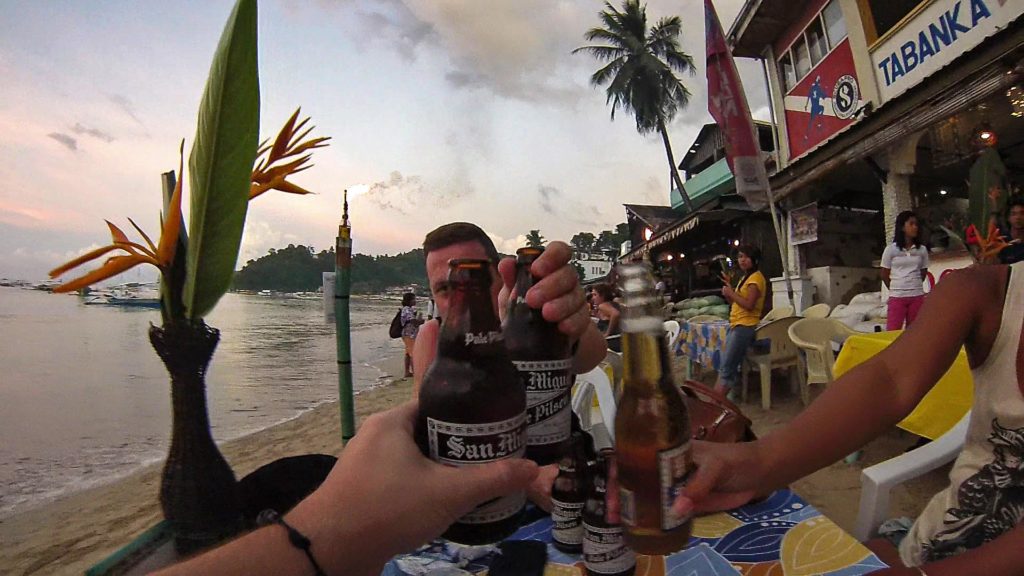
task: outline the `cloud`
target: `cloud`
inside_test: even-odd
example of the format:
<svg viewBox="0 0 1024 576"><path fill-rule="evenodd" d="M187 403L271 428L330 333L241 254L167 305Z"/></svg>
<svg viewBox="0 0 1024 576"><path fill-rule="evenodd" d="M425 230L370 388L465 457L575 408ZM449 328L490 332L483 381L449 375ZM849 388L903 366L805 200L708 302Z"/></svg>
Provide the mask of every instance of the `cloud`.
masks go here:
<svg viewBox="0 0 1024 576"><path fill-rule="evenodd" d="M136 114L134 105L126 96L119 94L112 94L108 96L109 101L115 105L120 110L131 118L141 126L145 126L143 123Z"/></svg>
<svg viewBox="0 0 1024 576"><path fill-rule="evenodd" d="M66 134L54 132L46 135L50 138L56 141L73 152L78 150L77 141L76 139Z"/></svg>
<svg viewBox="0 0 1024 576"><path fill-rule="evenodd" d="M594 205L568 198L562 191L555 187L542 184L537 187L540 198L539 206L544 212L562 220L587 227L597 227L602 219L602 214Z"/></svg>
<svg viewBox="0 0 1024 576"><path fill-rule="evenodd" d="M71 129L75 134L83 135L87 135L108 143L112 142L116 139L111 135L97 128L87 127L80 123L76 123Z"/></svg>
<svg viewBox="0 0 1024 576"><path fill-rule="evenodd" d="M504 254L515 254L515 251L527 244L526 236L522 234L507 239L492 233L487 233L491 239L499 253Z"/></svg>
<svg viewBox="0 0 1024 576"><path fill-rule="evenodd" d="M467 181L464 171L457 166L452 175L451 181L443 185L433 185L426 183L421 176L416 175L405 177L398 171L393 171L387 180L370 185L369 190L359 197L385 210L394 211L404 215L427 209L439 209L448 208L474 193L472 186Z"/></svg>
<svg viewBox="0 0 1024 576"><path fill-rule="evenodd" d="M554 187L542 185L538 185L538 192L541 198L540 205L545 212L549 214L555 214L555 210L553 203L557 202L562 195L561 191Z"/></svg>
<svg viewBox="0 0 1024 576"><path fill-rule="evenodd" d="M240 268L250 260L254 260L266 255L271 248L279 249L291 244L300 243L299 237L293 234L285 233L275 228L266 221L249 219L246 223L236 264L236 268Z"/></svg>

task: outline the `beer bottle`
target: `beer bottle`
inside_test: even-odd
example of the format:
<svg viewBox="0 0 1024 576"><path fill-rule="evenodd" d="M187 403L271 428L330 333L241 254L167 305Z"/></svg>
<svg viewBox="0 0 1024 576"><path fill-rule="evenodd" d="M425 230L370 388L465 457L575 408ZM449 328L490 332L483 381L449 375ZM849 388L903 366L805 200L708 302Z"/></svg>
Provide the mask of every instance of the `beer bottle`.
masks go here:
<svg viewBox="0 0 1024 576"><path fill-rule="evenodd" d="M599 454L591 475L590 487L583 513L584 534L583 547L584 563L589 576L629 576L634 573L636 564L635 553L623 541L623 530L619 520L619 512L614 450L606 449Z"/></svg>
<svg viewBox="0 0 1024 576"><path fill-rule="evenodd" d="M544 247L524 247L517 251L515 292L509 300L503 328L506 346L513 361L517 368L527 396L527 457L542 465L558 462L570 436L571 389L573 382L571 345L567 336L558 330L557 325L544 320L540 309L530 308L526 302L526 293L538 279L531 274L531 265L544 251Z"/></svg>
<svg viewBox="0 0 1024 576"><path fill-rule="evenodd" d="M623 390L618 403L615 425L623 524L627 544L640 554L663 555L683 549L691 536L692 517L673 514L672 504L681 491L693 466L690 450L690 423L685 404L673 381L661 314L661 305L649 272L644 265L620 266L620 285L623 290L625 309L622 333L623 357Z"/></svg>
<svg viewBox="0 0 1024 576"><path fill-rule="evenodd" d="M419 395L419 412L416 429L416 439L422 452L434 461L453 466L473 466L524 455L526 435L526 397L515 368L508 356L491 296L493 264L487 259L457 259L450 262L449 280L451 292L449 309L442 321L435 360L424 374ZM525 492L520 491L482 504L458 520L442 535L447 539L466 544L481 544L499 541L516 531L525 500Z"/></svg>
<svg viewBox="0 0 1024 576"><path fill-rule="evenodd" d="M581 553L583 536L582 511L587 497L586 480L587 456L582 432L573 432L570 441L570 445L559 462L559 472L552 487L552 509L551 516L553 523L552 534L553 546L566 553Z"/></svg>

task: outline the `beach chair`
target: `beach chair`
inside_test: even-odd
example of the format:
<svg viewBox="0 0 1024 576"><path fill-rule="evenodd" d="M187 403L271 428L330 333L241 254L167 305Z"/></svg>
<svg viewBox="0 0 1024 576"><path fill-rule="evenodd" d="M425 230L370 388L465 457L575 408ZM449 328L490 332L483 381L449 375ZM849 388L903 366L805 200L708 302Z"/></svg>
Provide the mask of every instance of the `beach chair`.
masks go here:
<svg viewBox="0 0 1024 576"><path fill-rule="evenodd" d="M775 306L772 310L767 313L761 321L761 323L768 323L777 320L790 317L794 315L794 309L789 306Z"/></svg>
<svg viewBox="0 0 1024 576"><path fill-rule="evenodd" d="M680 333L680 322L673 320L667 320L663 322L663 327L665 331L668 346L671 351Z"/></svg>
<svg viewBox="0 0 1024 576"><path fill-rule="evenodd" d="M876 535L878 529L887 516L891 490L898 485L927 473L955 459L962 449L965 441L970 421L971 412L969 410L956 425L936 440L910 451L865 469L861 473L861 493L857 518L853 534L860 541L867 541Z"/></svg>
<svg viewBox="0 0 1024 576"><path fill-rule="evenodd" d="M788 332L790 339L805 353L804 360L806 371L806 377L801 384L801 399L806 406L809 402L809 384L828 384L834 379L833 370L835 359L833 348L833 341L843 340L856 332L841 322L833 319L821 317L821 318L802 318L790 325Z"/></svg>
<svg viewBox="0 0 1024 576"><path fill-rule="evenodd" d="M762 399L762 407L766 410L770 409L771 377L772 370L779 368L787 368L791 371L790 381L792 386L792 372L796 373L797 382L803 389L803 371L801 365L799 350L790 338L788 330L799 318L791 316L772 321L757 328L755 334L755 340L742 364L742 376L741 393L742 401L746 402L749 373L753 369L760 372ZM768 352L762 352L757 345L764 340L769 340Z"/></svg>
<svg viewBox="0 0 1024 576"><path fill-rule="evenodd" d="M832 309L828 304L820 303L809 307L802 312L801 316L805 318L827 318Z"/></svg>
<svg viewBox="0 0 1024 576"><path fill-rule="evenodd" d="M572 409L577 414L582 429L591 434L596 449L614 446L614 428L616 404L612 385L603 369L599 366L584 374L577 375L576 382L572 395ZM596 410L593 401L596 395L597 401Z"/></svg>

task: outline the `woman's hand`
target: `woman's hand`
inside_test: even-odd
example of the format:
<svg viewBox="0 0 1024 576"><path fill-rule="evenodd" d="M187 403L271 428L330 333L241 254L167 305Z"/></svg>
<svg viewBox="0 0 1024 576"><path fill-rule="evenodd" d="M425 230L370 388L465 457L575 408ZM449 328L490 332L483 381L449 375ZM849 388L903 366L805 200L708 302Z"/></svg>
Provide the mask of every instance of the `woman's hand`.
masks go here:
<svg viewBox="0 0 1024 576"><path fill-rule="evenodd" d="M732 443L728 444L699 441L693 441L692 457L696 467L683 491L674 503L674 512L679 515L700 514L733 509L745 504L760 493L770 492L771 487L763 486L761 480L763 467L758 442Z"/></svg>

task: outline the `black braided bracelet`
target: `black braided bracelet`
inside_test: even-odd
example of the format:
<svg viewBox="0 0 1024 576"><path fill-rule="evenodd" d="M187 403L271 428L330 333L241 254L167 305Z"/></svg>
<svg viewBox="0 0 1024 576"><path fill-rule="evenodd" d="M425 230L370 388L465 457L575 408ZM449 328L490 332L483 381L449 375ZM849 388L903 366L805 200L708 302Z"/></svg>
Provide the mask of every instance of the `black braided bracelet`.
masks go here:
<svg viewBox="0 0 1024 576"><path fill-rule="evenodd" d="M290 543L295 547L303 551L313 566L316 576L326 576L326 574L316 560L313 555L310 549L311 545L311 541L296 529L285 521L274 509L264 509L257 517L257 524L262 527L274 524L278 524L286 529Z"/></svg>

